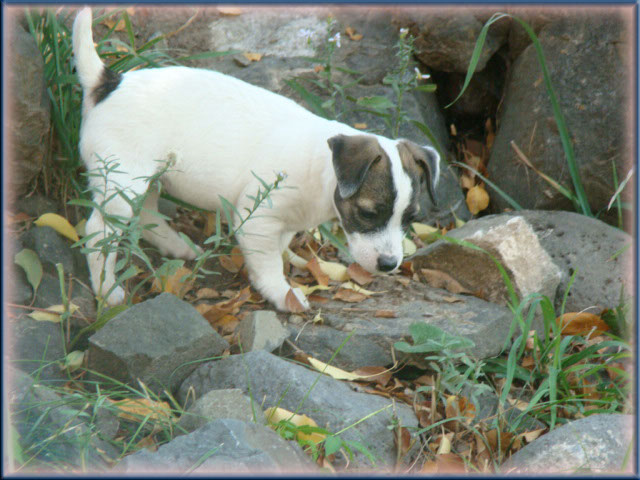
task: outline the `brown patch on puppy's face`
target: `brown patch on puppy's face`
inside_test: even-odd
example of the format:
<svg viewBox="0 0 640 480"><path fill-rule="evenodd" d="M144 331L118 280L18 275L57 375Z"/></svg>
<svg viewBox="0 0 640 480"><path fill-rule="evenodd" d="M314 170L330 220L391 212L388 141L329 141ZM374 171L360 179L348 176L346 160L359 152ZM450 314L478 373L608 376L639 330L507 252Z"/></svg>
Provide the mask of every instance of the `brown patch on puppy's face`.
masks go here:
<svg viewBox="0 0 640 480"><path fill-rule="evenodd" d="M334 202L344 229L348 233L371 233L384 229L392 215L396 194L392 179L390 159L375 137L364 135L349 136L339 135L328 140L333 154L333 162L338 184L334 194Z"/></svg>
<svg viewBox="0 0 640 480"><path fill-rule="evenodd" d="M398 142L398 150L404 170L411 180L412 190L411 200L409 205L403 214L402 222L405 227L420 217L420 208L419 199L420 193L426 190L433 204L436 205L435 192L435 188L438 182L440 173L439 156L436 150L431 147L421 147L410 141L405 140Z"/></svg>

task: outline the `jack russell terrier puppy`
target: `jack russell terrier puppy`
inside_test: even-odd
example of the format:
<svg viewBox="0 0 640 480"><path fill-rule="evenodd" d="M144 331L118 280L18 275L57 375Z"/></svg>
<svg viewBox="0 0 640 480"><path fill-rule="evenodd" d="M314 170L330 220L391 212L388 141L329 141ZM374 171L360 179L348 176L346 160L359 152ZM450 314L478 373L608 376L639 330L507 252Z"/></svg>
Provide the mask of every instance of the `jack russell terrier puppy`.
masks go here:
<svg viewBox="0 0 640 480"><path fill-rule="evenodd" d="M370 272L392 272L400 266L403 256L402 240L409 225L419 214L418 196L426 189L432 201L440 173L440 157L434 148L357 131L348 125L318 117L289 99L231 77L205 69L170 67L133 71L120 75L105 67L93 44L91 10L87 7L77 15L73 28L73 47L77 71L83 91L82 120L79 149L88 171L96 170L105 159L115 159L120 164L105 187L105 178L94 176L89 179L96 192L93 200L100 204L114 192L114 184L138 196L147 192L149 179L171 161L171 166L161 177L162 186L169 194L206 210L220 209L222 196L242 212L253 206L253 196L261 185L254 175L269 182L280 172L287 172L286 187L271 192L272 206L262 205L236 238L243 251L252 285L280 310L288 310L286 299L291 289L283 273L283 253L296 232L312 228L337 216L342 224L353 259ZM163 254L190 260L199 255L162 219L156 216L158 193L150 190L140 220L141 225L156 224L155 228L144 231L143 238L158 247ZM88 262L93 290L113 305L124 301L125 291L119 286L114 287L116 254L89 253ZM86 244L93 248L104 236L106 226L100 212L94 209L86 225L86 235L96 234ZM132 218L132 207L121 196L115 195L104 206L108 214ZM299 289L292 289L303 310L310 306Z"/></svg>

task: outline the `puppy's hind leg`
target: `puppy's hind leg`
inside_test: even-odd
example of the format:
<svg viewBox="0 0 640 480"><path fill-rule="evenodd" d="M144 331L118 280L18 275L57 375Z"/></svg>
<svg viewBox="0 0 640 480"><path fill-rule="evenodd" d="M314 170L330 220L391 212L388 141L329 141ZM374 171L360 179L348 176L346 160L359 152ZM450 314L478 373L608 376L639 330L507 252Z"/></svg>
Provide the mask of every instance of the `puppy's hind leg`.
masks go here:
<svg viewBox="0 0 640 480"><path fill-rule="evenodd" d="M86 225L86 235L91 237L85 245L92 251L87 255L88 264L92 286L95 293L103 297L110 306L122 303L125 298L125 292L121 285L116 285L116 264L118 245L123 232L116 223L128 223L133 215L133 210L129 202L117 192L117 188L110 184L105 192L104 179L97 180L93 178L95 192L94 201L101 206L102 211L94 209ZM146 181L138 179L133 180L127 174L119 174L117 185L127 185L126 189L121 191L131 199L143 194L148 186ZM102 214L113 217L115 221L105 221Z"/></svg>
<svg viewBox="0 0 640 480"><path fill-rule="evenodd" d="M147 194L140 216L140 224L144 227L150 225L156 225L150 228L144 228L142 235L144 239L157 247L160 251L162 255L166 255L187 260L193 260L202 250L199 246L195 252L185 240L178 235L168 224L164 219L155 214L158 210L158 204L159 192L155 187L151 187Z"/></svg>

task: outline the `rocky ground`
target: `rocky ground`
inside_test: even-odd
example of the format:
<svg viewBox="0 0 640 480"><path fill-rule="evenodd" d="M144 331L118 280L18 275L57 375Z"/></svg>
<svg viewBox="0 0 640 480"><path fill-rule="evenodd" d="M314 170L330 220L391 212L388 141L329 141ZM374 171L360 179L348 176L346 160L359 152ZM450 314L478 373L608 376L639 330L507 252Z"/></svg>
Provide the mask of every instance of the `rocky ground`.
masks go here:
<svg viewBox="0 0 640 480"><path fill-rule="evenodd" d="M468 458L480 458L483 447L462 435L471 428L512 442L492 458L494 471L507 473L616 472L624 468L635 416L605 412L565 419L554 430L526 409L526 402L501 405L495 390L461 391L445 398L441 409L423 388L437 377L425 354L399 350L396 343L409 341L412 324L423 323L468 341L467 357L480 362L507 353L517 330L506 283L488 254L460 245L465 240L491 253L504 268L519 299L538 294L548 297L555 312L600 312L620 306L621 292L634 293L634 238L617 226L617 216L606 208L615 190L612 167L621 181L630 169L629 88L631 18L621 9L524 9L514 12L531 23L539 37L571 134L587 196L600 220L568 211L574 206L514 154L514 142L536 168L564 185L572 185L532 44L515 21L503 19L489 33L468 92L450 109L442 108L458 95L479 31L494 11L427 6L390 9L351 7L134 8L131 16L138 43L163 33L169 35L156 46L174 56L232 49L239 54L189 60L185 64L222 71L290 97L309 107L288 81L317 79L317 64L306 58L321 55L327 39L341 32L341 45L334 54L334 64L361 73L347 92L353 98L377 96L397 98L383 79L399 62L394 46L402 27L416 37L414 67L432 76L437 92L411 91L402 101L409 117L425 124L450 158L478 168L526 210L509 211L503 198L488 189L492 201L480 216L470 213L468 191L483 183L450 165L438 191L438 209L425 200L426 222L444 229L450 241L413 235L415 246L399 274L366 278L352 273L310 295L312 311L301 314L282 314L250 293L242 265L229 256L213 258L206 267L217 272L186 287L167 286L137 290L131 308L101 312L89 288L85 259L73 243L51 227L33 224L43 213L57 213L78 223L83 213L31 189L46 156L51 108L42 95L42 64L36 45L18 18L8 47L15 62L12 138L11 217L4 227L11 244L4 266L10 347L3 360L13 423L22 440L41 446L30 469L51 461L62 469L125 473L234 472L301 473L379 471L435 473L473 471L451 452L473 442ZM305 442L288 440L268 426L266 408L279 407L308 417L332 435L340 432L341 450L314 459L302 450ZM174 219L174 225L201 244L208 219L167 202L163 211ZM337 102L339 120L390 135L389 126L377 115ZM36 253L43 271L36 290L29 271L14 265L14 256L26 249ZM27 316L65 303L65 297L78 308L65 323ZM319 278L291 265L289 277L311 287ZM427 142L420 128L406 122L399 134L423 144ZM318 244L309 234L295 239L297 254ZM324 375L312 367L316 359L342 370ZM530 329L543 332L543 314L538 310L531 319ZM134 392L139 403L124 408L115 401ZM355 74L336 70L336 82L347 85ZM456 404L463 421L448 410L450 396ZM80 361L71 369L69 351L79 352ZM108 33L107 22L96 25L96 36ZM346 279L359 285L360 292L343 287ZM328 247L329 260L339 261L340 253ZM150 278L142 270L129 284ZM627 233L633 231L631 215L625 215ZM62 290L55 264L64 268ZM633 202L627 188L622 200ZM95 329L97 319L109 320Z"/></svg>

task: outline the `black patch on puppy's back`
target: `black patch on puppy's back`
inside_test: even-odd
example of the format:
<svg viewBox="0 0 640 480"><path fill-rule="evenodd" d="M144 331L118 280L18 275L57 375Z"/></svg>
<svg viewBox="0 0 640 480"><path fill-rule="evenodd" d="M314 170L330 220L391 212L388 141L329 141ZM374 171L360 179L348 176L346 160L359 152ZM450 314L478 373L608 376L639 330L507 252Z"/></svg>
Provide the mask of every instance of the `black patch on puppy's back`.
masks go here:
<svg viewBox="0 0 640 480"><path fill-rule="evenodd" d="M94 89L92 95L96 105L108 97L108 95L117 89L122 79L122 75L113 71L104 66L99 83Z"/></svg>

